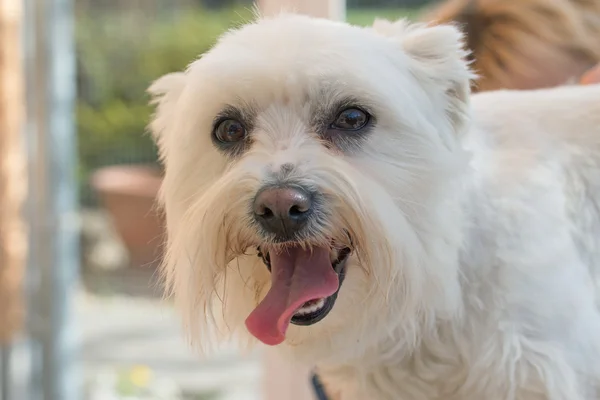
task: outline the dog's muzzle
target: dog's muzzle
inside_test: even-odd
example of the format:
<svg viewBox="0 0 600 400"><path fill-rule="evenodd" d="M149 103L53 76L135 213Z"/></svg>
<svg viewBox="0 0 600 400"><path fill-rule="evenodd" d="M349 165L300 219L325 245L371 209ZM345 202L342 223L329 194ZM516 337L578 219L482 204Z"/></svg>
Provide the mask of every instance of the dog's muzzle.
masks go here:
<svg viewBox="0 0 600 400"><path fill-rule="evenodd" d="M253 217L260 226L266 233L274 235L277 241L283 242L293 240L298 237L299 233L305 228L314 212L314 197L311 192L299 186L285 185L287 186L269 186L260 190L256 196L253 203Z"/></svg>

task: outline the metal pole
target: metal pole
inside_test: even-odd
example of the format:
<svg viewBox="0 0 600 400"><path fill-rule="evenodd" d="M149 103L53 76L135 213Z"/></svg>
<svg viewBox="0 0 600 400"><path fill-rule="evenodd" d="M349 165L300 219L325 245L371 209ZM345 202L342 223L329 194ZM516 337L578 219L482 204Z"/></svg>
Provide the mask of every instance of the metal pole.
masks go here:
<svg viewBox="0 0 600 400"><path fill-rule="evenodd" d="M25 81L25 104L26 114L24 130L25 142L28 163L27 167L28 173L28 194L26 208L26 217L29 224L27 270L25 277L25 287L27 302L26 322L28 335L26 339L30 368L28 379L29 385L23 389L27 400L42 400L42 395L41 381L42 373L40 344L37 340L36 327L38 309L35 308L35 296L39 287L39 269L37 265L37 254L35 246L38 239L33 234L36 227L34 221L36 202L34 192L35 185L33 181L36 156L36 137L35 102L37 94L35 78L36 63L35 22L34 1L25 0L23 4L24 10L23 14L22 35Z"/></svg>
<svg viewBox="0 0 600 400"><path fill-rule="evenodd" d="M74 328L73 300L79 272L77 203L76 188L76 142L74 118L75 80L75 60L72 0L26 0L29 26L29 39L33 41L33 49L28 56L28 62L33 62L34 67L28 70L28 102L30 119L27 124L30 155L31 198L30 202L32 266L31 297L30 310L32 314L31 325L34 355L39 350L33 366L39 369L33 373L32 385L36 385L35 376L37 371L41 380L41 398L45 400L80 400L81 380L77 353L79 341Z"/></svg>
<svg viewBox="0 0 600 400"><path fill-rule="evenodd" d="M10 345L5 345L0 349L1 379L0 379L2 386L0 399L5 400L10 400L11 398L11 347Z"/></svg>

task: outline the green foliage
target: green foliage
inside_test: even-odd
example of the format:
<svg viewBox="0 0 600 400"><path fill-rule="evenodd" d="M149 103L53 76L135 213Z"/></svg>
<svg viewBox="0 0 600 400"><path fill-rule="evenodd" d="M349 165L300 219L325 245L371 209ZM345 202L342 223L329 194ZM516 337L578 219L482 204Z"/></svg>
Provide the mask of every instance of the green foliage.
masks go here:
<svg viewBox="0 0 600 400"><path fill-rule="evenodd" d="M152 111L148 104L149 99L145 91L152 81L164 74L182 69L213 45L217 37L225 31L251 18L251 10L244 8L233 8L222 11L207 11L196 9L165 10L161 15L150 18L142 13L103 13L99 15L89 15L78 19L77 24L78 93L77 120L81 186L83 201L91 201L87 183L91 172L100 166L121 163L144 162L156 162L156 150L150 137L145 132Z"/></svg>

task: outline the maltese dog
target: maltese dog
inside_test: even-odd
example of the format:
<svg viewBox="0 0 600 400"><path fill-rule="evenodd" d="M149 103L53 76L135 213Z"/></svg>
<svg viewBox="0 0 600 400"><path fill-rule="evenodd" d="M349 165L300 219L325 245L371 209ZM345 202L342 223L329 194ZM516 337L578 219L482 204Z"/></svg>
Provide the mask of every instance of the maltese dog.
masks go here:
<svg viewBox="0 0 600 400"><path fill-rule="evenodd" d="M347 400L600 400L600 325L598 276L600 267L600 86L571 86L527 92L501 91L470 95L472 78L459 30L452 26L428 26L378 20L368 29L289 13L255 21L223 35L214 47L183 71L160 77L149 89L157 109L150 126L166 169L160 200L167 216L167 245L164 263L164 277L192 341L204 348L234 338L249 346L258 342L275 347L286 356L315 367L332 397Z"/></svg>

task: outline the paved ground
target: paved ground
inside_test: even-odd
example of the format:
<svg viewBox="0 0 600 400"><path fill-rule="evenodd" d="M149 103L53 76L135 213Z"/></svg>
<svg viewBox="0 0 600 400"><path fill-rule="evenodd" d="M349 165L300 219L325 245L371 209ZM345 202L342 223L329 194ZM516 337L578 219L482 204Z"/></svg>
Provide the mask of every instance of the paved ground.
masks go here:
<svg viewBox="0 0 600 400"><path fill-rule="evenodd" d="M117 274L111 277L86 276L88 290L79 297L77 305L79 321L83 336L82 350L87 376L91 377L109 368L145 365L151 368L156 377L172 379L187 393L220 392L219 400L259 400L261 371L256 353L243 359L234 349L228 349L209 359L204 359L195 354L185 343L178 316L168 303L152 295L154 286L148 273L134 273L129 275ZM136 296L126 295L116 292L119 287L121 291L136 292ZM90 289L90 279L96 284L96 289ZM133 284L138 285L137 290L132 289ZM147 290L143 296L144 286Z"/></svg>
<svg viewBox="0 0 600 400"><path fill-rule="evenodd" d="M149 367L156 379L172 381L192 400L261 400L261 372L258 353L243 358L232 348L224 350L210 358L202 358L192 352L185 343L178 316L168 303L150 295L153 291L148 284L148 274L115 274L109 278L100 276L88 276L83 280L88 282L88 290L81 290L76 300L77 324L81 339L81 357L84 381L90 382L107 373L121 371L140 365ZM31 364L31 357L26 343L21 342L12 347L11 384L11 399L19 400L30 398L28 376ZM87 393L83 400L127 400L124 398L115 398L104 395L95 398ZM114 288L137 294L133 296L115 292ZM96 283L95 290L89 290L89 279ZM136 290L131 289L132 285L137 286ZM145 296L142 287L146 287Z"/></svg>

